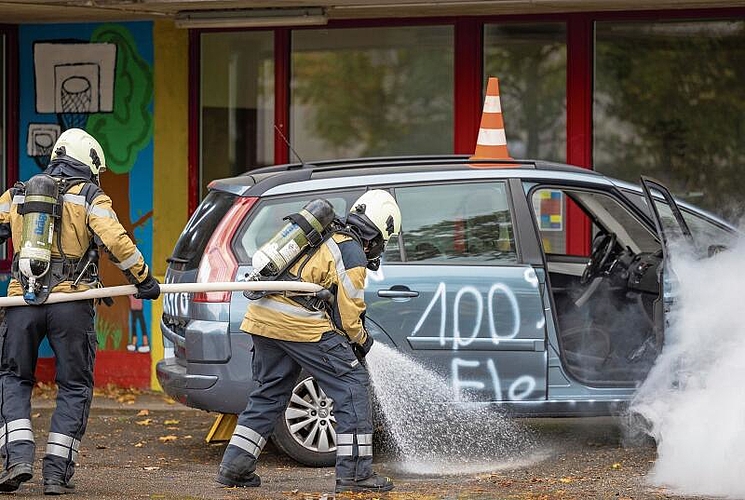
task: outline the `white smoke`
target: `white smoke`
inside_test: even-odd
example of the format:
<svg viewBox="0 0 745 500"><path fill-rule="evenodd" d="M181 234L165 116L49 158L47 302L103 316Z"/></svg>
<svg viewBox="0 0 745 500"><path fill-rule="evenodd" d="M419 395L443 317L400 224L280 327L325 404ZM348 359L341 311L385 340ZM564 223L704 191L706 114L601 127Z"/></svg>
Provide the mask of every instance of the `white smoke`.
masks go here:
<svg viewBox="0 0 745 500"><path fill-rule="evenodd" d="M676 257L673 263L678 282L675 288L675 301L665 333L665 345L658 360L632 402L631 410L644 416L651 427L649 432L657 443L658 457L650 477L652 483L685 495L711 495L745 499L745 361L745 245L741 242L735 247L704 260Z"/></svg>

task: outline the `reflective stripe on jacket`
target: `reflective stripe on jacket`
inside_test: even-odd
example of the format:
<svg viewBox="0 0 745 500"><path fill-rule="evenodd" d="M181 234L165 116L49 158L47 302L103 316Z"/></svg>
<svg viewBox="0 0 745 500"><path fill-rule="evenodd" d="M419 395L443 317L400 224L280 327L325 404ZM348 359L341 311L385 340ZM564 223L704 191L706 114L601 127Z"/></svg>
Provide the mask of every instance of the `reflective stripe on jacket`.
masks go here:
<svg viewBox="0 0 745 500"><path fill-rule="evenodd" d="M149 270L142 255L119 221L112 207L111 199L97 186L90 182L76 184L64 193L61 224L61 245L67 259L74 261L85 257L91 242L95 235L99 238L115 265L121 269L131 284L141 283L147 276ZM0 224L10 224L14 252L19 253L22 236L23 216L18 213L18 205L24 203L24 196L12 187L0 196ZM65 281L54 287L53 292L69 292L86 290L86 286L82 285L75 289L71 287L72 281ZM22 286L13 278L8 287L8 296L23 295ZM55 236L52 251L53 258L61 258Z"/></svg>
<svg viewBox="0 0 745 500"><path fill-rule="evenodd" d="M333 330L341 330L354 342L363 343L366 335L361 321L365 311L364 293L367 259L359 242L347 235L336 233L322 244L320 248L307 260L299 277L302 281L318 284L331 291L335 296L333 311L333 320L326 311L310 311L289 298L281 295L270 295L258 300L250 301L240 329L253 334L287 341L310 342L318 341L325 332ZM291 268L292 275L297 275L303 258Z"/></svg>

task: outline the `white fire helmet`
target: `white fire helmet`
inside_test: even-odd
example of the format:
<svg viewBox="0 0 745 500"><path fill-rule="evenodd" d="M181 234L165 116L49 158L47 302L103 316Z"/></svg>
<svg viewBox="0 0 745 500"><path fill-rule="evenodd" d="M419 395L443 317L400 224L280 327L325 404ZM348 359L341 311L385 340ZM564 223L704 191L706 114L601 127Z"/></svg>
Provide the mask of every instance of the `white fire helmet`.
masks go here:
<svg viewBox="0 0 745 500"><path fill-rule="evenodd" d="M387 190L375 189L366 192L353 203L350 215L354 214L367 222L370 222L382 237L384 245L393 234L398 234L401 227L401 213L399 207L394 198Z"/></svg>
<svg viewBox="0 0 745 500"><path fill-rule="evenodd" d="M106 170L105 157L102 148L96 139L82 129L76 128L71 128L64 131L57 140L53 148L52 154L50 159L53 160L63 155L74 159L84 164L89 167L94 176Z"/></svg>

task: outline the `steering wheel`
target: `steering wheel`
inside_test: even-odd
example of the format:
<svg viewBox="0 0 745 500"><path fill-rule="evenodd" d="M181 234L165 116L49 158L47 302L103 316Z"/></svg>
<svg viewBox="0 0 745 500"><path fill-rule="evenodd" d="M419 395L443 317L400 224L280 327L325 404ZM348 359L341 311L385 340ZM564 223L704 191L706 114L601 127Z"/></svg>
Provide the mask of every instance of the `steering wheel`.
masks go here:
<svg viewBox="0 0 745 500"><path fill-rule="evenodd" d="M617 237L615 233L603 233L597 236L593 242L591 255L588 263L584 270L580 280L580 284L585 284L598 274L604 268L612 254L614 248L617 242Z"/></svg>

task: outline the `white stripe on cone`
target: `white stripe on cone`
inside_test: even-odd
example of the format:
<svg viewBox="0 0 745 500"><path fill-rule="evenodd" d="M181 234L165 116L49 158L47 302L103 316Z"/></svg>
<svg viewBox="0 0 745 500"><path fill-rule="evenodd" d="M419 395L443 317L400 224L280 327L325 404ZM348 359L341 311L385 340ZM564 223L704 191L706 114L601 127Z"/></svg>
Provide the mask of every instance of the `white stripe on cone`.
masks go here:
<svg viewBox="0 0 745 500"><path fill-rule="evenodd" d="M484 146L505 146L507 143L506 139L506 135L504 129L488 129L480 128L477 141L477 145Z"/></svg>
<svg viewBox="0 0 745 500"><path fill-rule="evenodd" d="M486 95L483 109L483 113L502 113L501 103L500 99L498 95Z"/></svg>

